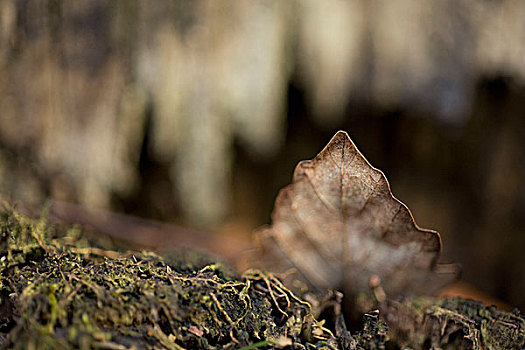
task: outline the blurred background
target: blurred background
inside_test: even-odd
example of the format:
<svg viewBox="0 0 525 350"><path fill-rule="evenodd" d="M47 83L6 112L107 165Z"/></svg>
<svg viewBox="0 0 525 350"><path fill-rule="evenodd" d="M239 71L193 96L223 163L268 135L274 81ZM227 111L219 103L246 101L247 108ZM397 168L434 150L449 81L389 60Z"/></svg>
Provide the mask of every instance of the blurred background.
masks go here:
<svg viewBox="0 0 525 350"><path fill-rule="evenodd" d="M51 198L152 219L225 232L242 231L247 237L256 226L269 222L273 203L279 189L289 183L297 161L314 157L339 128L348 131L369 162L386 173L395 195L410 207L419 225L440 231L444 242L443 261L459 261L463 266L463 279L483 291L525 310L525 104L525 1L313 0L193 1L83 0L0 0L0 191L3 196L37 206Z"/></svg>

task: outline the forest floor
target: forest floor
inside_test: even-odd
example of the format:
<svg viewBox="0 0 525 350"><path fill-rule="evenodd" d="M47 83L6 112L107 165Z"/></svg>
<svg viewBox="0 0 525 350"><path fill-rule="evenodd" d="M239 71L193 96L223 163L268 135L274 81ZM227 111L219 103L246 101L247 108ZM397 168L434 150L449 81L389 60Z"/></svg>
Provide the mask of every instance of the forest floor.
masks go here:
<svg viewBox="0 0 525 350"><path fill-rule="evenodd" d="M34 220L4 206L0 213L0 343L3 348L34 349L257 349L287 348L292 349L359 349L434 348L511 349L525 347L525 319L516 311L507 313L471 300L455 298L443 299L421 298L379 301L373 294L358 296L356 307L363 321L351 332L347 330L341 304L342 294L333 290L296 295L273 274L259 270L249 270L241 273L205 255L186 251L166 256L144 251L115 251L112 243L100 236L79 228L47 223L44 219Z"/></svg>

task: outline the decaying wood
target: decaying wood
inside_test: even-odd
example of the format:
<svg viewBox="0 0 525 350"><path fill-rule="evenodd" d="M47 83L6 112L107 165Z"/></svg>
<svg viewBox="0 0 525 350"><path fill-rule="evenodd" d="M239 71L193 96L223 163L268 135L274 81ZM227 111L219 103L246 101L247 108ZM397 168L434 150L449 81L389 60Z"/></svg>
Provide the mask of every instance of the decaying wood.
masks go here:
<svg viewBox="0 0 525 350"><path fill-rule="evenodd" d="M441 239L437 232L418 228L408 208L393 196L386 178L382 172L372 167L355 146L346 132L340 131L314 159L300 162L295 170L292 184L282 189L277 198L272 216L273 225L256 233L264 250L263 256L267 262L274 262L272 269L284 271L292 266L298 269L303 278L317 288L342 289L346 292L356 293L368 290L371 280L380 280L388 296L432 294L457 278L459 270L456 265L437 264L441 247Z"/></svg>

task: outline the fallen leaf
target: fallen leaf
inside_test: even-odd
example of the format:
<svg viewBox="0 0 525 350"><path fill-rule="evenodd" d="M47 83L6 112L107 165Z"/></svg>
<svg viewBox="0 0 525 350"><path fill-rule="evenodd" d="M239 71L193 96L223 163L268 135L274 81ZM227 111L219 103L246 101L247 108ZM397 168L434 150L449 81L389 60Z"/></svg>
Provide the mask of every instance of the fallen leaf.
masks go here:
<svg viewBox="0 0 525 350"><path fill-rule="evenodd" d="M379 280L382 287L389 296L432 294L457 278L459 270L456 264L437 264L441 248L441 239L437 232L420 228L416 225L408 208L393 196L386 178L380 170L373 168L358 150L346 132L339 131L328 144L314 159L300 162L295 169L292 183L279 192L272 215L272 225L257 232L256 236L262 248L266 266L278 271L284 271L293 266L309 284L317 288L343 289L347 294L369 290L371 282L377 284Z"/></svg>

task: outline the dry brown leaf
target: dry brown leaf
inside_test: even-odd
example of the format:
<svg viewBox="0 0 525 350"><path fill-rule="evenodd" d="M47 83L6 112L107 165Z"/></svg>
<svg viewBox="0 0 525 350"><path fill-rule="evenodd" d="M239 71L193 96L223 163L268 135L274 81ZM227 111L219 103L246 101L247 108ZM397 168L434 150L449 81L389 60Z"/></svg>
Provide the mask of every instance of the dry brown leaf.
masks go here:
<svg viewBox="0 0 525 350"><path fill-rule="evenodd" d="M315 287L341 289L352 294L369 289L371 282L380 281L386 293L391 296L429 294L435 292L457 278L459 270L456 265L437 264L442 240L437 232L419 228L415 223L409 209L392 195L389 185L383 173L372 167L355 146L346 132L340 130L314 159L300 162L295 170L292 183L279 192L272 215L272 226L260 230L256 235L263 249L265 264L281 272L294 266L306 281Z"/></svg>

